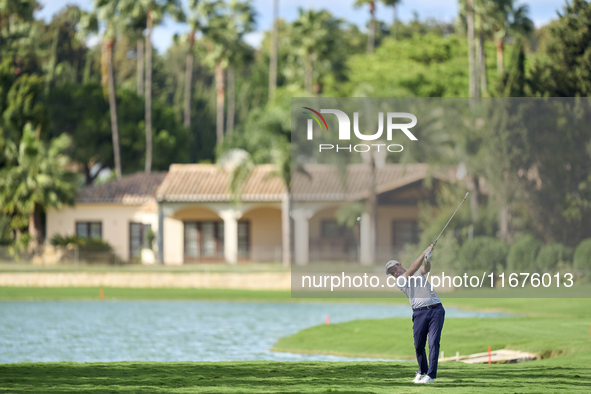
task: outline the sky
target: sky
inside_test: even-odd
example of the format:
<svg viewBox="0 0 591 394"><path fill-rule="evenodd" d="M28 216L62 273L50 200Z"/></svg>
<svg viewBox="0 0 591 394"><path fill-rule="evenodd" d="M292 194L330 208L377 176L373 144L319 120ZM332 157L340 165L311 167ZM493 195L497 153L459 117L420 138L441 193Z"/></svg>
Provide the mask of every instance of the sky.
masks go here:
<svg viewBox="0 0 591 394"><path fill-rule="evenodd" d="M358 25L362 28L366 27L369 17L367 6L357 9L353 7L355 0L279 0L279 16L288 21L296 20L298 13L298 8L326 9L336 16ZM418 13L420 19L432 18L452 23L458 12L458 0L403 0L398 9L398 18L404 22L413 19L414 12ZM562 9L566 0L520 0L519 4L528 4L530 12L530 17L538 28L556 17L557 11ZM272 24L273 14L273 0L253 0L253 4L257 14L257 30L244 38L251 46L259 47L265 30L269 30ZM165 51L171 43L175 33L182 34L188 30L186 25L169 20L165 20L162 25L155 28L153 34L153 45L161 53ZM38 0L44 8L37 12L37 16L49 21L53 15L67 4L75 4L86 10L92 10L92 0ZM378 2L376 15L378 19L389 22L393 19L393 12L391 8L384 6ZM186 8L187 0L181 0Z"/></svg>

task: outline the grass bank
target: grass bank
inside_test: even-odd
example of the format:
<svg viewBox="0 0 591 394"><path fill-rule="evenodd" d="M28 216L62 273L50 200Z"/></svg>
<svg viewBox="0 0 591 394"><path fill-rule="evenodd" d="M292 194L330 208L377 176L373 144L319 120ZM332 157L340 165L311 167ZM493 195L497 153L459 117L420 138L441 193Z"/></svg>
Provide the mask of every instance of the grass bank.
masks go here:
<svg viewBox="0 0 591 394"><path fill-rule="evenodd" d="M464 355L487 351L489 345L493 350L502 349L520 350L537 353L546 358L554 356L571 356L584 352L591 354L590 318L559 318L520 317L516 318L448 318L445 323L441 343L441 349L448 356L452 356L459 352ZM412 334L412 323L410 319L393 318L376 320L360 320L338 324L318 326L303 330L289 337L280 339L273 350L287 352L340 355L398 359L414 359L414 350Z"/></svg>
<svg viewBox="0 0 591 394"><path fill-rule="evenodd" d="M308 362L286 363L273 362L167 363L143 363L129 362L107 363L28 363L0 365L0 392L20 393L31 392L60 393L103 393L107 392L128 393L302 393L336 392L341 393L416 393L436 391L440 393L493 393L506 392L533 393L566 391L588 393L591 386L591 370L585 365L571 363L557 365L550 360L537 362L508 365L469 365L461 363L442 363L436 385L417 385L410 382L416 371L415 363L401 362Z"/></svg>

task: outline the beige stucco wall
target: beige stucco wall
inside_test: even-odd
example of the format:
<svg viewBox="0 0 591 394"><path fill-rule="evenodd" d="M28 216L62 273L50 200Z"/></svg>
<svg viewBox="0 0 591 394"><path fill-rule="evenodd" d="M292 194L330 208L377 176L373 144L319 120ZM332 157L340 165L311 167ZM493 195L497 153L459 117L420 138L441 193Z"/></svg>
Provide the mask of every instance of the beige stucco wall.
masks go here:
<svg viewBox="0 0 591 394"><path fill-rule="evenodd" d="M418 220L418 206L379 206L377 214L377 249L378 255L387 254L391 251L392 229L392 222L395 220ZM338 207L324 208L316 213L309 221L309 234L310 240L318 239L321 235L321 224L323 220L335 220L335 215Z"/></svg>
<svg viewBox="0 0 591 394"><path fill-rule="evenodd" d="M392 238L392 222L395 220L418 220L419 211L417 206L382 206L378 208L377 221L377 258L394 258L397 256L390 256L390 253L394 253L391 246Z"/></svg>
<svg viewBox="0 0 591 394"><path fill-rule="evenodd" d="M49 241L54 235L59 234L63 236L75 235L75 223L78 221L93 221L102 223L102 238L110 244L111 244L115 252L122 261L129 261L129 228L130 222L138 222L151 225L154 232L158 231L157 213L152 210L146 211L142 206L117 204L78 204L73 207L68 207L61 210L48 209L47 214L46 239Z"/></svg>
<svg viewBox="0 0 591 394"><path fill-rule="evenodd" d="M281 257L281 249L282 241L281 210L274 208L259 208L247 212L242 216L240 220L248 220L250 223L250 235L251 261L280 261Z"/></svg>
<svg viewBox="0 0 591 394"><path fill-rule="evenodd" d="M260 204L242 214L239 220L248 220L250 224L250 235L251 261L279 261L281 257L281 211L274 206L266 206ZM205 206L182 207L164 219L164 263L169 264L183 264L184 256L183 221L205 221L209 220L218 221L222 220L213 209L219 209L230 208L231 204L216 204L210 209Z"/></svg>

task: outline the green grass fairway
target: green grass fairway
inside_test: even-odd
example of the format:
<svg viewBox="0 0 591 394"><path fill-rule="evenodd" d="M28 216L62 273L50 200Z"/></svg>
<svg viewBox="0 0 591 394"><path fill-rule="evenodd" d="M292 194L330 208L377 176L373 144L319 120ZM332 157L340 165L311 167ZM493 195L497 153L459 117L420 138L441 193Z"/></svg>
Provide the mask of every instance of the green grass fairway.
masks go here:
<svg viewBox="0 0 591 394"><path fill-rule="evenodd" d="M440 363L438 381L433 385L414 385L411 381L416 371L416 362L285 362L157 363L135 362L97 363L24 363L0 365L0 392L17 393L45 392L49 393L110 392L157 393L161 392L188 393L410 393L435 391L445 393L490 393L591 392L591 299L575 299L443 298L443 304L465 309L500 311L515 313L517 317L477 319L446 319L441 348L449 356L486 351L488 344L494 349L506 348L536 352L545 356L543 360L517 364L493 365L473 365L451 362ZM410 318L363 320L309 328L279 341L275 348L299 352L324 353L410 359L414 353ZM385 299L291 299L289 291L262 291L207 289L166 289L104 288L105 300L216 300L270 302L365 302L409 305L404 298ZM0 300L98 300L99 288L75 288L0 287Z"/></svg>
<svg viewBox="0 0 591 394"><path fill-rule="evenodd" d="M558 364L543 361L508 365L468 365L461 363L443 363L439 369L440 376L434 385L415 385L411 381L417 368L412 362L299 362L295 363L261 362L183 363L54 363L36 364L28 363L0 365L0 392L21 393L39 392L50 393L265 393L412 393L427 392L450 393L506 393L575 392L588 393L591 386L591 370L588 365Z"/></svg>
<svg viewBox="0 0 591 394"><path fill-rule="evenodd" d="M493 350L506 349L527 351L541 354L545 357L560 355L565 356L573 356L579 353L591 353L591 318L554 318L521 317L517 318L448 318L445 322L441 342L441 350L448 356L454 356L458 350L462 356L486 351L489 345ZM411 319L392 318L376 320L360 320L338 324L316 326L301 331L289 337L281 339L275 346L274 350L288 352L370 357L396 359L414 359L414 350Z"/></svg>

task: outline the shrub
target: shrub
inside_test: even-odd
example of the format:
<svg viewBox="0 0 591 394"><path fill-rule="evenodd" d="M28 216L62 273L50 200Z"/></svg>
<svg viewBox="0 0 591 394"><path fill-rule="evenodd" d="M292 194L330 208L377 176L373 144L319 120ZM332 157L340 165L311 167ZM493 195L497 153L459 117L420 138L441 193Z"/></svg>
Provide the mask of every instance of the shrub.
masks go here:
<svg viewBox="0 0 591 394"><path fill-rule="evenodd" d="M507 267L509 271L514 272L534 273L539 271L536 264L536 257L542 245L542 243L537 240L531 235L528 234L516 240L510 247L507 259Z"/></svg>
<svg viewBox="0 0 591 394"><path fill-rule="evenodd" d="M543 245L540 249L537 256L536 262L538 269L544 272L550 272L555 270L560 262L564 262L569 261L572 257L572 250L566 246L560 243L548 243L550 244Z"/></svg>
<svg viewBox="0 0 591 394"><path fill-rule="evenodd" d="M111 252L113 249L111 245L106 241L99 238L83 238L75 235L71 236L62 236L57 234L52 237L50 241L51 245L56 246L78 245L80 251L89 252Z"/></svg>
<svg viewBox="0 0 591 394"><path fill-rule="evenodd" d="M577 246L575 250L573 262L576 269L581 271L587 276L591 275L591 238L584 240Z"/></svg>
<svg viewBox="0 0 591 394"><path fill-rule="evenodd" d="M50 242L51 245L56 246L66 246L70 244L79 245L84 241L84 239L80 237L74 235L72 236L63 236L59 234L55 234L51 239Z"/></svg>
<svg viewBox="0 0 591 394"><path fill-rule="evenodd" d="M508 247L506 243L494 237L489 237L484 236L480 237L476 237L471 241L465 242L460 249L457 264L457 268L462 272L487 272L487 274L491 272L496 272L504 268L506 260Z"/></svg>
<svg viewBox="0 0 591 394"><path fill-rule="evenodd" d="M112 248L110 244L106 241L99 238L85 238L80 245L80 251L89 252L111 252Z"/></svg>

